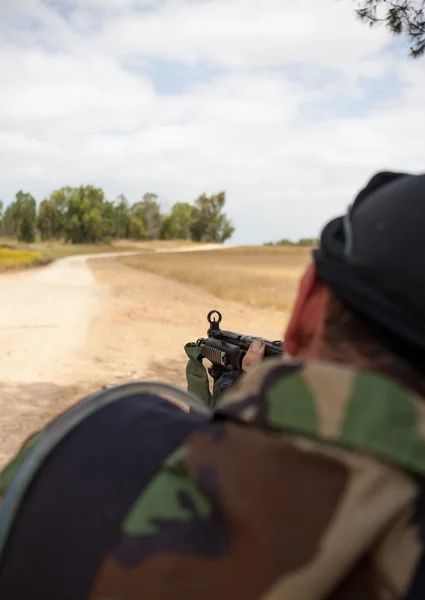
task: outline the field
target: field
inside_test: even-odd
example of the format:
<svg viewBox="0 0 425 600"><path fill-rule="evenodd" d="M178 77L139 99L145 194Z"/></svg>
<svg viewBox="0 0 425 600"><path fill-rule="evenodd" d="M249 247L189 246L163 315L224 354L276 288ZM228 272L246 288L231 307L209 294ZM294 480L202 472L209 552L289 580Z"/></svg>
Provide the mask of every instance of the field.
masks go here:
<svg viewBox="0 0 425 600"><path fill-rule="evenodd" d="M24 250L3 248L0 247L0 273L11 271L18 269L23 269L36 266L40 266L49 263L50 259L42 256L41 252Z"/></svg>
<svg viewBox="0 0 425 600"><path fill-rule="evenodd" d="M48 244L38 243L30 244L4 243L3 240L0 244L0 272L14 271L28 268L46 265L58 258L79 254L90 254L112 252L118 250L113 245L82 245L62 244L58 243L54 244ZM121 246L118 251L135 250L135 248L130 246L126 247Z"/></svg>
<svg viewBox="0 0 425 600"><path fill-rule="evenodd" d="M4 265L26 266L33 261L79 253L99 253L97 258L76 257L71 263L60 260L53 262L47 273L41 269L0 278L2 309L0 316L0 468L25 438L75 401L103 387L138 380L158 380L184 387L187 358L183 345L207 334L207 312L215 308L223 313L224 328L272 339L280 339L286 326L300 275L310 256L308 248L283 247L220 248L198 251L196 245L183 246L186 251L177 253L175 243L137 244L129 248L122 242L116 246L33 245L29 248L15 247L1 249ZM115 259L100 253L135 248L140 254Z"/></svg>
<svg viewBox="0 0 425 600"><path fill-rule="evenodd" d="M269 247L242 247L214 250L196 251L178 254L152 254L120 257L120 261L124 264L184 283L195 285L221 299L241 302L251 307L276 309L286 311L290 309L297 289L299 277L311 258L311 248L291 247Z"/></svg>
<svg viewBox="0 0 425 600"><path fill-rule="evenodd" d="M0 272L12 271L45 265L56 259L73 255L92 254L133 251L142 252L153 252L157 250L165 250L194 245L194 243L182 241L157 241L135 242L124 240L107 244L68 244L60 242L37 242L30 244L18 243L15 239L5 238L0 238Z"/></svg>

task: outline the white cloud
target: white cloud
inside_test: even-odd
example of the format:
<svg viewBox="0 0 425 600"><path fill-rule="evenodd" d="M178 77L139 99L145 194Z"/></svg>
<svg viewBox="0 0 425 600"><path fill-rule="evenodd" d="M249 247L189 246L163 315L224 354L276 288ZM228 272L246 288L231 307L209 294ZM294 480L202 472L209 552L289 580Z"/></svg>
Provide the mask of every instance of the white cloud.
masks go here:
<svg viewBox="0 0 425 600"><path fill-rule="evenodd" d="M316 234L324 220L343 210L373 171L385 168L423 170L422 136L425 124L423 62L412 62L383 50L390 37L384 30L371 31L356 21L351 0L186 0L155 2L135 0L70 0L65 3L30 0L17 0L0 5L0 166L0 197L8 201L20 187L32 192L39 200L57 186L92 182L103 187L110 197L124 191L135 202L144 191L157 191L168 205L174 201L193 200L200 192L228 191L228 211L237 226L234 242L259 242L275 238ZM171 60L204 77L203 83L189 81L183 91L172 90L159 61ZM370 92L365 101L362 76L386 86L389 97L381 93L378 103ZM170 88L166 94L159 94L148 74ZM134 68L137 63L151 67L146 71ZM124 68L131 61L133 70Z"/></svg>
<svg viewBox="0 0 425 600"><path fill-rule="evenodd" d="M0 57L0 80L8 82L2 93L0 119L0 127L23 131L36 137L54 138L71 135L86 135L99 129L120 130L132 130L141 124L144 113L154 100L154 92L152 84L146 77L134 77L118 68L112 60L89 56L84 62L70 55L48 55L37 49L29 49L18 51L9 47L4 49Z"/></svg>
<svg viewBox="0 0 425 600"><path fill-rule="evenodd" d="M309 0L214 0L197 2L168 2L161 11L148 14L125 14L107 23L102 31L95 37L95 41L105 52L112 51L119 54L139 52L148 57L182 61L189 64L207 63L225 67L267 67L306 62L328 67L340 67L349 64L351 69L361 67L361 63L385 44L388 38L383 30L370 31L354 18L353 5L334 0L323 0L319 3Z"/></svg>

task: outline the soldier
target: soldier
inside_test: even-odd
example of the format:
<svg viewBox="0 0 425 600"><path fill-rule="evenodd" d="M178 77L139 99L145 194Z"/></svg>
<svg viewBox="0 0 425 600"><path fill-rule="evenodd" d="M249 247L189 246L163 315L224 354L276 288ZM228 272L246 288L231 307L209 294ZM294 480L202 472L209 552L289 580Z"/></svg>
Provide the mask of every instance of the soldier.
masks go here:
<svg viewBox="0 0 425 600"><path fill-rule="evenodd" d="M103 392L70 409L29 441L3 472L0 481L4 496L0 517L0 597L10 600L196 600L419 600L425 598L424 562L425 532L425 377L423 370L425 355L425 176L381 172L362 190L345 216L335 219L323 229L319 247L303 277L284 343L292 359L258 361L253 347L247 355L242 376L224 392L212 414L199 406L187 413L163 397L162 389L138 383Z"/></svg>

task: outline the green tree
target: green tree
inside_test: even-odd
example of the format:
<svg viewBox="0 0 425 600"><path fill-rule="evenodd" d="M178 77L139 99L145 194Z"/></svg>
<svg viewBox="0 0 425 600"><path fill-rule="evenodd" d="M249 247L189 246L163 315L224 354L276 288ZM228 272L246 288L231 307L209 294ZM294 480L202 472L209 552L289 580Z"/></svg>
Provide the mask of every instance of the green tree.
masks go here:
<svg viewBox="0 0 425 600"><path fill-rule="evenodd" d="M86 206L84 210L82 218L83 225L84 231L84 241L90 243L97 243L105 237L104 232L104 223L102 219L102 214L101 209L95 206L94 207L90 207Z"/></svg>
<svg viewBox="0 0 425 600"><path fill-rule="evenodd" d="M316 246L320 243L319 242L318 238L301 238L297 243L297 245L301 246L305 246L309 247L312 246Z"/></svg>
<svg viewBox="0 0 425 600"><path fill-rule="evenodd" d="M223 242L233 234L234 228L223 212L226 198L224 192L210 196L202 195L192 204L185 202L174 203L169 215L162 214L157 195L150 193L144 194L142 200L130 206L125 196L121 195L113 202L106 200L103 190L91 185L75 187L66 186L53 191L50 196L42 201L37 211L35 199L29 194L19 190L14 201L3 210L3 205L0 201L0 232L5 235L16 237L23 241L30 242L35 240L35 231L37 227L42 240L59 239L74 243L96 243L106 239L132 238L137 240L156 239L189 239L208 242Z"/></svg>
<svg viewBox="0 0 425 600"><path fill-rule="evenodd" d="M141 202L139 204L139 208L143 213L146 227L147 237L149 240L158 239L163 218L161 214L160 206L158 202L158 195L151 193L145 193Z"/></svg>
<svg viewBox="0 0 425 600"><path fill-rule="evenodd" d="M171 216L172 215L168 215L163 218L159 235L159 239L164 240L178 239L175 234L175 230Z"/></svg>
<svg viewBox="0 0 425 600"><path fill-rule="evenodd" d="M225 191L217 194L209 196L202 194L195 202L191 227L191 237L194 241L207 242L222 243L228 239L233 235L234 229L233 225L227 218L222 211L226 201Z"/></svg>
<svg viewBox="0 0 425 600"><path fill-rule="evenodd" d="M130 210L130 216L131 220L130 227L130 236L134 239L147 239L151 240L159 238L162 224L164 219L160 209L156 194L146 193L140 202L135 203Z"/></svg>
<svg viewBox="0 0 425 600"><path fill-rule="evenodd" d="M124 195L120 195L117 199L115 205L115 237L121 239L130 237L130 229L131 217L129 203Z"/></svg>
<svg viewBox="0 0 425 600"><path fill-rule="evenodd" d="M291 246L295 245L295 241L294 243L292 240L285 238L283 238L283 239L277 242L276 245L280 245Z"/></svg>
<svg viewBox="0 0 425 600"><path fill-rule="evenodd" d="M393 35L400 36L405 36L409 41L409 53L412 58L417 58L423 55L425 51L425 0L356 0L358 7L356 11L357 15L361 21L372 27L381 25L386 27Z"/></svg>
<svg viewBox="0 0 425 600"><path fill-rule="evenodd" d="M101 220L103 225L103 237L109 239L116 237L116 208L114 203L110 201L105 201L102 206L101 216Z"/></svg>
<svg viewBox="0 0 425 600"><path fill-rule="evenodd" d="M15 234L19 241L30 243L35 242L36 210L36 202L31 194L20 191L16 195L16 199L12 206L12 211Z"/></svg>
<svg viewBox="0 0 425 600"><path fill-rule="evenodd" d="M2 223L3 230L4 234L8 236L17 237L18 225L16 217L15 204L13 203L6 208L3 214Z"/></svg>
<svg viewBox="0 0 425 600"><path fill-rule="evenodd" d="M135 240L147 240L147 233L145 221L141 218L137 216L132 216L130 222L130 237Z"/></svg>
<svg viewBox="0 0 425 600"><path fill-rule="evenodd" d="M67 199L67 207L65 215L64 227L65 239L73 243L96 243L102 240L104 236L104 225L102 217L102 213L104 204L104 194L102 190L93 186L81 186L78 188L74 188Z"/></svg>
<svg viewBox="0 0 425 600"><path fill-rule="evenodd" d="M73 243L83 243L85 240L83 220L84 210L83 206L84 196L84 188L73 188L67 201L66 211L64 217L64 231L65 241Z"/></svg>
<svg viewBox="0 0 425 600"><path fill-rule="evenodd" d="M49 240L53 238L54 217L54 207L53 203L49 200L45 199L41 203L39 207L37 218L37 229L39 230L40 236L43 241Z"/></svg>
<svg viewBox="0 0 425 600"><path fill-rule="evenodd" d="M269 242L262 244L265 246L302 246L304 247L317 246L320 241L316 238L301 238L295 242L286 238L284 238L279 241L275 242Z"/></svg>
<svg viewBox="0 0 425 600"><path fill-rule="evenodd" d="M132 239L141 240L147 239L147 221L142 202L137 202L131 206L130 211L130 236Z"/></svg>
<svg viewBox="0 0 425 600"><path fill-rule="evenodd" d="M193 206L188 203L175 203L172 208L171 214L163 219L160 232L160 239L176 239L185 240L190 239L195 210Z"/></svg>
<svg viewBox="0 0 425 600"><path fill-rule="evenodd" d="M49 198L49 200L52 206L52 224L51 228L52 232L52 237L55 239L62 239L65 235L66 215L70 199L74 192L74 188L69 186L65 186L57 190L53 191Z"/></svg>

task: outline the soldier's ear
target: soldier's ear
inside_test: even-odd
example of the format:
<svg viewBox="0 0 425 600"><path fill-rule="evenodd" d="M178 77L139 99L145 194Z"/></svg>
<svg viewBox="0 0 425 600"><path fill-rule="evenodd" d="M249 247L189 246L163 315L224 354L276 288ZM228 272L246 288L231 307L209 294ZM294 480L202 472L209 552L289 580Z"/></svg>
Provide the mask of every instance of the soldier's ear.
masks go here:
<svg viewBox="0 0 425 600"><path fill-rule="evenodd" d="M320 343L326 311L330 296L328 288L323 284L317 276L317 269L315 263L311 263L307 268L302 277L299 286L298 292L290 319L284 337L284 343L286 351L293 357L313 357L318 351Z"/></svg>

